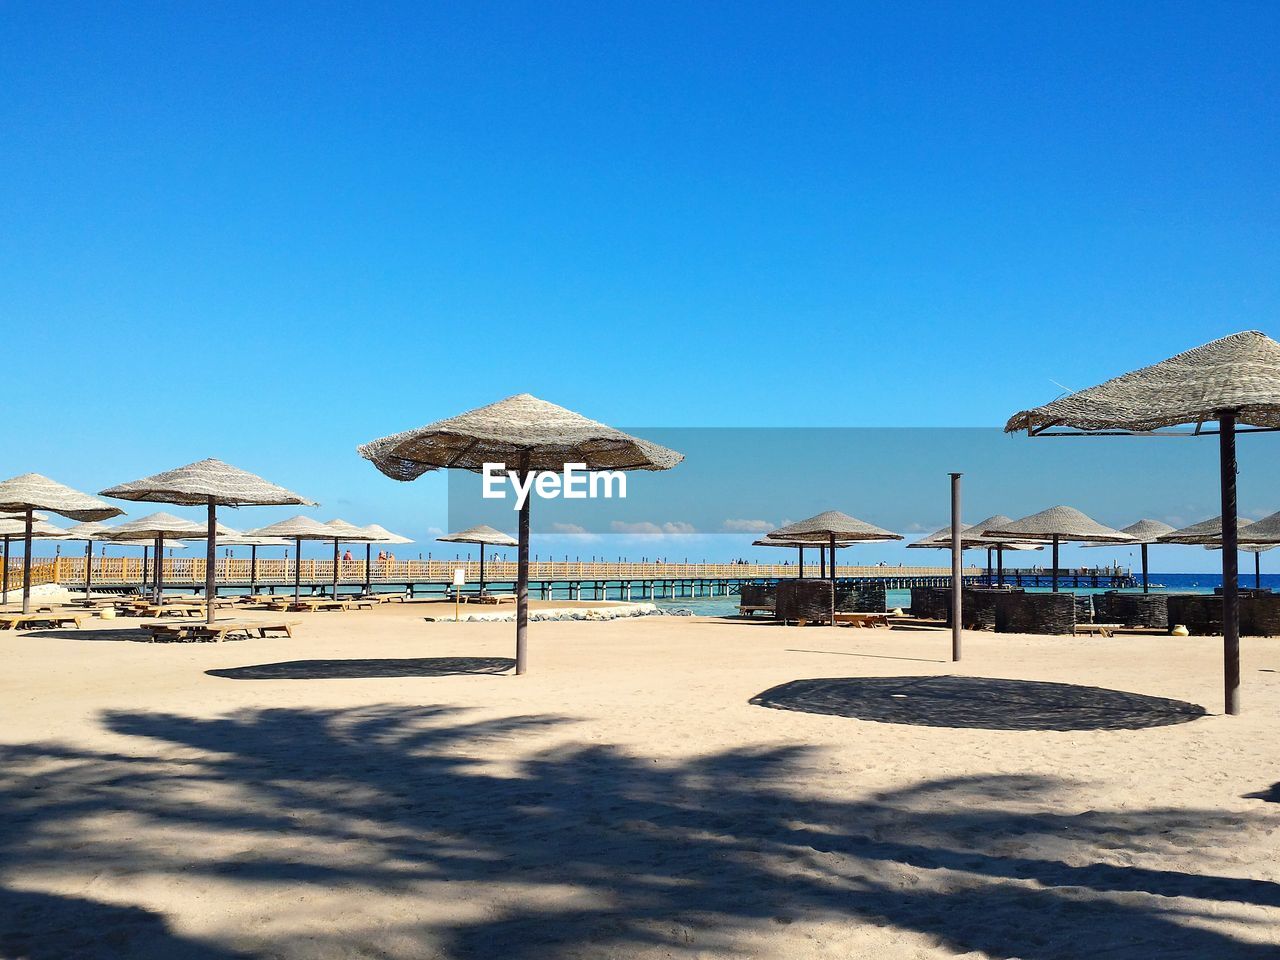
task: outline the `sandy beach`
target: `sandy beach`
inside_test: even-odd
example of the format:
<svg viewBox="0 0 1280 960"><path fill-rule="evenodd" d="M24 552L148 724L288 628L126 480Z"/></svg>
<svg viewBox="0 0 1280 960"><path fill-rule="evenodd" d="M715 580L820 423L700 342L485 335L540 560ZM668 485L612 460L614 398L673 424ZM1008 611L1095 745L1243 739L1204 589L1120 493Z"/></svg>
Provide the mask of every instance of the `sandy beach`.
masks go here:
<svg viewBox="0 0 1280 960"><path fill-rule="evenodd" d="M424 622L420 608L388 605L373 612L306 615L294 638L174 646L119 641L128 623L3 636L3 891L0 895L0 944L4 957L554 958L563 957L1264 957L1280 952L1280 736L1280 640L1245 640L1243 716L1198 715L1194 706L1112 697L1095 687L1216 708L1220 698L1220 640L1158 637L1097 639L966 634L966 660L949 664L944 632L802 628L673 617L535 624L529 675L510 676L511 624ZM848 683L792 684L812 678L850 678Z"/></svg>

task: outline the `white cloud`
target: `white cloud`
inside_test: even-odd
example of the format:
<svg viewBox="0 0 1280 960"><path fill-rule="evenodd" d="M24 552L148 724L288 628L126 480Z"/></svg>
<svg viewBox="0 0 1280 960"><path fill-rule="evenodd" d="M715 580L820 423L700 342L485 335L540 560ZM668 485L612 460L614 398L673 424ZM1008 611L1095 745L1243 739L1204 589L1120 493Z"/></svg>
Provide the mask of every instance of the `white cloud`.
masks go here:
<svg viewBox="0 0 1280 960"><path fill-rule="evenodd" d="M652 536L673 535L688 535L696 533L696 528L691 524L680 521L674 522L670 521L660 524L647 521L637 522L615 521L611 521L611 529L617 533Z"/></svg>
<svg viewBox="0 0 1280 960"><path fill-rule="evenodd" d="M577 524L557 522L550 525L549 532L568 535L581 535L587 533L586 529Z"/></svg>
<svg viewBox="0 0 1280 960"><path fill-rule="evenodd" d="M723 523L723 528L730 532L753 533L765 533L774 529L774 524L767 520L737 519L725 519Z"/></svg>

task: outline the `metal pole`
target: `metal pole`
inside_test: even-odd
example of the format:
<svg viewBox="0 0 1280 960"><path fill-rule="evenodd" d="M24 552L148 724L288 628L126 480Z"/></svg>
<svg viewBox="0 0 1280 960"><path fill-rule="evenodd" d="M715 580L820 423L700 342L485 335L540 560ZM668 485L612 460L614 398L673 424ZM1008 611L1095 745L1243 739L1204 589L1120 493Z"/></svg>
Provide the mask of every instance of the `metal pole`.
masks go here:
<svg viewBox="0 0 1280 960"><path fill-rule="evenodd" d="M992 583L992 556L994 548L990 546L986 550L987 557L985 581L989 587Z"/></svg>
<svg viewBox="0 0 1280 960"><path fill-rule="evenodd" d="M951 587L952 599L951 609L952 619L952 661L957 662L961 659L962 633L962 577L963 573L962 558L963 548L962 539L961 502L961 473L952 472L950 476L951 480L951 529L952 579Z"/></svg>
<svg viewBox="0 0 1280 960"><path fill-rule="evenodd" d="M93 545L94 541L90 539L86 541L86 556L85 579L85 597L86 601L90 600L92 577Z"/></svg>
<svg viewBox="0 0 1280 960"><path fill-rule="evenodd" d="M4 536L3 559L2 586L0 586L0 595L3 595L3 602L8 602L9 582L10 542L11 538L9 534Z"/></svg>
<svg viewBox="0 0 1280 960"><path fill-rule="evenodd" d="M29 505L25 512L24 552L23 569L23 587L22 614L30 614L31 567L33 510Z"/></svg>
<svg viewBox="0 0 1280 960"><path fill-rule="evenodd" d="M163 557L163 534L161 533L156 536L154 548L155 566L155 574L153 580L153 601L158 604L161 602L163 575L162 565Z"/></svg>
<svg viewBox="0 0 1280 960"><path fill-rule="evenodd" d="M485 543L479 543L480 553L479 580L479 593L484 595L485 589L485 557L484 553Z"/></svg>
<svg viewBox="0 0 1280 960"><path fill-rule="evenodd" d="M803 579L805 575L804 570L804 546L798 546L798 557L799 569L798 578Z"/></svg>
<svg viewBox="0 0 1280 960"><path fill-rule="evenodd" d="M997 568L997 586L1004 586L1003 551L1003 544L998 544L996 548Z"/></svg>
<svg viewBox="0 0 1280 960"><path fill-rule="evenodd" d="M527 670L528 591L529 569L530 511L531 496L527 496L519 512L518 535L517 619L516 642L516 675L523 675ZM526 453L522 458L520 472L522 484L526 483L529 473L529 459Z"/></svg>
<svg viewBox="0 0 1280 960"><path fill-rule="evenodd" d="M300 552L301 550L301 536L295 539L295 607L300 601L300 580L301 558Z"/></svg>
<svg viewBox="0 0 1280 960"><path fill-rule="evenodd" d="M1240 683L1239 628L1237 497L1236 477L1237 469L1235 442L1236 413L1231 411L1220 414L1220 469L1222 520L1222 564L1224 664L1224 709L1227 714L1234 715L1240 713L1239 691Z"/></svg>
<svg viewBox="0 0 1280 960"><path fill-rule="evenodd" d="M142 577L140 587L144 595L148 584L147 571L150 546L145 544L143 547L144 553L142 567Z"/></svg>
<svg viewBox="0 0 1280 960"><path fill-rule="evenodd" d="M1148 560L1148 544L1144 543L1140 546L1142 569L1142 578L1143 594L1149 593Z"/></svg>
<svg viewBox="0 0 1280 960"><path fill-rule="evenodd" d="M216 571L217 524L216 513L217 508L214 499L210 496L207 507L207 543L205 581L206 603L206 621L209 625L215 622Z"/></svg>
<svg viewBox="0 0 1280 960"><path fill-rule="evenodd" d="M372 595L371 582L371 542L366 542L366 552L365 583L364 592L366 596Z"/></svg>
<svg viewBox="0 0 1280 960"><path fill-rule="evenodd" d="M338 598L339 582L339 541L335 537L333 552L333 598L336 602Z"/></svg>
<svg viewBox="0 0 1280 960"><path fill-rule="evenodd" d="M836 549L834 532L829 535L830 559L829 569L830 575L831 593L830 621L833 627L835 624L835 608L836 604L835 595L837 578L836 577L835 557Z"/></svg>
<svg viewBox="0 0 1280 960"><path fill-rule="evenodd" d="M819 579L827 579L826 564L826 552L823 547L819 547L820 554L819 565Z"/></svg>
<svg viewBox="0 0 1280 960"><path fill-rule="evenodd" d="M1254 551L1255 563L1255 590L1261 590L1260 581L1260 552Z"/></svg>
<svg viewBox="0 0 1280 960"><path fill-rule="evenodd" d="M250 589L250 595L256 594L256 545L251 545Z"/></svg>
<svg viewBox="0 0 1280 960"><path fill-rule="evenodd" d="M1058 593L1058 574L1059 552L1059 535L1054 533L1052 543L1052 572L1051 576L1052 592Z"/></svg>

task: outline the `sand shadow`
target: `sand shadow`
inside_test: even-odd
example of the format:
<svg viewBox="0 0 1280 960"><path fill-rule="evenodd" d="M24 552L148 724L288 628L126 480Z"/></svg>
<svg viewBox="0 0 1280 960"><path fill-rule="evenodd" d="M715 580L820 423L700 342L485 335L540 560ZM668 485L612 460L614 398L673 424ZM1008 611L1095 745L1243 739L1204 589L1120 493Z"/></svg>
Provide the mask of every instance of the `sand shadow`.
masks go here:
<svg viewBox="0 0 1280 960"><path fill-rule="evenodd" d="M153 639L150 634L138 628L131 627L127 625L113 629L73 628L57 628L29 631L31 635L46 638L74 640L85 642L123 642L152 643Z"/></svg>
<svg viewBox="0 0 1280 960"><path fill-rule="evenodd" d="M1257 799L1273 803L1280 803L1280 780L1264 790L1244 795L1245 799Z"/></svg>
<svg viewBox="0 0 1280 960"><path fill-rule="evenodd" d="M932 663L945 663L950 661L939 658L927 658L869 654L850 651L814 650L795 648L788 648L786 652L796 653L820 654L859 657L863 658L882 659Z"/></svg>
<svg viewBox="0 0 1280 960"><path fill-rule="evenodd" d="M956 676L918 677L867 677L803 679L781 684L753 697L750 703L770 708L918 726L1007 730L1128 730L1184 723L1206 716L1204 707L1186 702L1102 688L1059 683Z"/></svg>
<svg viewBox="0 0 1280 960"><path fill-rule="evenodd" d="M332 659L300 660L207 670L205 675L238 680L296 680L341 679L420 678L459 675L496 675L512 670L515 665L514 659L503 657L431 657L425 658Z"/></svg>

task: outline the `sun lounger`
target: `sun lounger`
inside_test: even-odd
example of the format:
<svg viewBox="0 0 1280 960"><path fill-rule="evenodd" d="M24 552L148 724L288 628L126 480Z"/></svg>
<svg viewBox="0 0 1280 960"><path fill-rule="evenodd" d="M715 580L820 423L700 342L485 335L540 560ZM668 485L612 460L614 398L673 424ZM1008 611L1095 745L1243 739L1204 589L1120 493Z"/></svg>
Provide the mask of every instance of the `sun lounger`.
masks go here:
<svg viewBox="0 0 1280 960"><path fill-rule="evenodd" d="M764 612L771 614L775 614L775 606L771 604L763 605L749 605L741 604L738 609L739 615L753 616L757 612Z"/></svg>
<svg viewBox="0 0 1280 960"><path fill-rule="evenodd" d="M888 613L870 612L838 612L834 614L836 626L849 626L861 628L885 626L889 626L889 617Z"/></svg>
<svg viewBox="0 0 1280 960"><path fill-rule="evenodd" d="M1074 627L1074 635L1099 635L1103 637L1112 637L1117 630L1123 629L1123 624L1085 623L1077 623Z"/></svg>
<svg viewBox="0 0 1280 960"><path fill-rule="evenodd" d="M292 627L298 625L299 621L277 620L273 621L224 620L213 623L181 623L151 624L143 628L154 640L175 641L221 641L239 636L246 639L254 637L261 638L280 633L292 638Z"/></svg>
<svg viewBox="0 0 1280 960"><path fill-rule="evenodd" d="M44 611L27 614L0 614L0 629L16 630L37 627L56 627L68 625L74 625L77 629L81 626L82 618L80 614L55 611Z"/></svg>
<svg viewBox="0 0 1280 960"><path fill-rule="evenodd" d="M462 597L463 602L471 602L485 604L500 604L506 602L515 602L517 598L515 594L500 594L485 593Z"/></svg>

